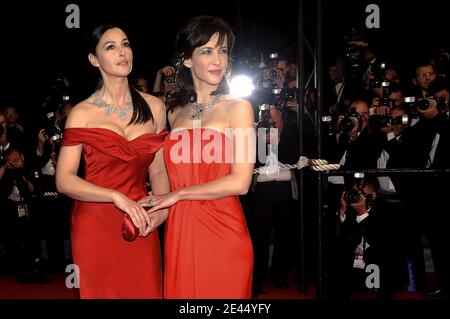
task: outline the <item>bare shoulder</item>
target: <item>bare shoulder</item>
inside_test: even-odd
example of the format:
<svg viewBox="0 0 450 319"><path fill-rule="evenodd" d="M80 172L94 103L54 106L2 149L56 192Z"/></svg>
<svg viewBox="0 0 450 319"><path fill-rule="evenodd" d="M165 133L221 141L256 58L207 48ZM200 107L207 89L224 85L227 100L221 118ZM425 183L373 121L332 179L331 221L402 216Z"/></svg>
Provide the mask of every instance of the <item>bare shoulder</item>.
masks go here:
<svg viewBox="0 0 450 319"><path fill-rule="evenodd" d="M227 106L228 111L230 112L233 117L238 116L236 115L249 116L253 116L253 107L251 103L247 100L242 98L227 96L224 100Z"/></svg>
<svg viewBox="0 0 450 319"><path fill-rule="evenodd" d="M93 109L93 105L92 101L88 98L74 106L70 112L68 116L66 121L65 128L76 127L87 127L87 123L92 116Z"/></svg>
<svg viewBox="0 0 450 319"><path fill-rule="evenodd" d="M228 110L234 113L235 112L248 112L253 110L252 104L247 100L245 99L231 96L227 96L226 98L225 96L224 102L226 103Z"/></svg>
<svg viewBox="0 0 450 319"><path fill-rule="evenodd" d="M150 108L153 114L158 113L164 112L165 113L166 108L164 103L158 98L152 95L140 92L139 92L141 95L149 105Z"/></svg>
<svg viewBox="0 0 450 319"><path fill-rule="evenodd" d="M223 100L226 104L228 116L230 123L231 127L252 127L254 123L254 113L252 104L246 99L228 96Z"/></svg>
<svg viewBox="0 0 450 319"><path fill-rule="evenodd" d="M164 103L158 98L154 96L145 93L139 92L141 95L145 100L149 106L154 118L156 123L157 123L157 130L159 131L166 126L166 108Z"/></svg>

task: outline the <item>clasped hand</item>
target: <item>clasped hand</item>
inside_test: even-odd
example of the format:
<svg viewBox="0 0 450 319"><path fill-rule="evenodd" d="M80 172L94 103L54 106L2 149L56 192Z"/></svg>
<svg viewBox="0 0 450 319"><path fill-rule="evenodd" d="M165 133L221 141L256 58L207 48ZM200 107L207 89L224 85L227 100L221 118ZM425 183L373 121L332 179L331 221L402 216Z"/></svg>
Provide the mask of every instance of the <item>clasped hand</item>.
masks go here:
<svg viewBox="0 0 450 319"><path fill-rule="evenodd" d="M161 208L159 209L153 209L149 211L146 211L145 207L150 207L148 206L149 198L154 195L151 194L137 201L133 201L121 193L118 192L113 194L113 202L115 206L130 217L133 223L139 230L139 236L144 237L150 233L156 230L158 226L162 224L167 218L168 214L168 209Z"/></svg>

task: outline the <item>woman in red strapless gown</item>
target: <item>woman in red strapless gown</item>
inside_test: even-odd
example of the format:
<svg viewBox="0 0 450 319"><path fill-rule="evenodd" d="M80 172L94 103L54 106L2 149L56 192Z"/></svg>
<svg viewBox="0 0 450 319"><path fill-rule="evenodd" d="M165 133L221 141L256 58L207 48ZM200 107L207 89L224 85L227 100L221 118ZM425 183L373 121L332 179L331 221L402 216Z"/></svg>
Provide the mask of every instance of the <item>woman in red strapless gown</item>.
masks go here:
<svg viewBox="0 0 450 319"><path fill-rule="evenodd" d="M165 273L164 298L250 298L252 285L253 249L242 208L237 195L247 193L252 177L255 145L251 138L244 138L241 150L233 137L224 134L229 130L240 128L254 133L253 108L247 101L227 95L227 87L224 76L228 66L228 53L232 48L234 37L227 23L220 18L203 16L190 20L179 33L177 47L179 56L182 57L177 75L175 90L169 97L169 121L173 130L164 144L164 158L172 192L161 196L151 196L155 206L148 213L170 206L165 235ZM235 155L244 155L239 163L233 156L233 150ZM196 97L199 103L190 103L190 96ZM206 129L198 127L200 120Z"/></svg>
<svg viewBox="0 0 450 319"><path fill-rule="evenodd" d="M160 243L156 229L167 217L168 211L161 210L150 216L137 201L147 196L146 175L149 171L152 191L159 194L167 193L170 188L165 171L162 146L167 133L165 129L165 106L155 97L140 93L129 86L127 78L132 66L132 53L126 36L121 29L111 26L100 26L93 32L94 44L89 56L91 63L100 68L104 83L96 93L73 108L67 119L57 166L56 179L58 190L75 199L72 215L71 232L73 260L77 266L81 298L162 298L162 276ZM122 228L126 213L140 234L133 242L123 239ZM76 175L82 157L86 174L81 178ZM123 107L113 107L111 101L121 101L120 96L124 101L132 99Z"/></svg>
<svg viewBox="0 0 450 319"><path fill-rule="evenodd" d="M182 200L171 207L166 227L165 246L165 298L251 298L253 256L251 243L245 219L239 199L235 194L218 199L210 200ZM164 145L164 157L172 191L175 192L194 185L202 185L229 175L231 171L231 164L226 162L225 146L227 136L217 130L199 129L187 129L173 133L166 141ZM207 163L203 160L199 163L175 163L171 158L171 152L174 146L185 141L192 145L195 133L202 137L200 150L204 151L207 146L219 146L223 151L218 162ZM194 149L190 148L190 157L194 157Z"/></svg>

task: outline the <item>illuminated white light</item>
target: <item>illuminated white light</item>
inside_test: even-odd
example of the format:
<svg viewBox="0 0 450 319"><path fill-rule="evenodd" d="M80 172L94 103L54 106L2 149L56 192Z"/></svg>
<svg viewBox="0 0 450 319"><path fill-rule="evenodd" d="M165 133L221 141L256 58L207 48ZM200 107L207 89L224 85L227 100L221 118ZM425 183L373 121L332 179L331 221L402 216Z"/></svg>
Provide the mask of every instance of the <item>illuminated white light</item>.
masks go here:
<svg viewBox="0 0 450 319"><path fill-rule="evenodd" d="M254 86L251 79L248 76L240 75L239 76L233 77L230 82L230 93L235 96L240 97L247 97L251 95L255 87Z"/></svg>

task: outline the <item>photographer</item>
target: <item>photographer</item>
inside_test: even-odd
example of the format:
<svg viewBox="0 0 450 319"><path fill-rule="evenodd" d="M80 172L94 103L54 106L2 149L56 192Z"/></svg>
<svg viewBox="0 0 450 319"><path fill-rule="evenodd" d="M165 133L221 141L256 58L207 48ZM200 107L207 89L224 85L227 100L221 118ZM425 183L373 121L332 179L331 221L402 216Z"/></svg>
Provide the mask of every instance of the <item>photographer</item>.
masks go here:
<svg viewBox="0 0 450 319"><path fill-rule="evenodd" d="M380 83L380 87L376 87L372 89L376 96L372 100L370 110L371 114L375 113L379 115L387 115L390 109L396 107L402 107L404 103L404 98L402 86L399 82L393 82L387 79L385 79Z"/></svg>
<svg viewBox="0 0 450 319"><path fill-rule="evenodd" d="M385 201L379 198L378 193L379 184L376 178L371 176L360 177L355 175L355 179L351 187L342 193L339 208L337 214L338 220L337 237L338 241L334 263L329 294L331 298L350 298L352 293L356 291L366 291L366 277L370 274L365 272L366 267L371 264L379 267L380 293L379 297L388 297L390 292L397 286L393 282L398 279L392 271L396 254L400 253L402 248L395 239L397 230L391 223L390 211L386 206Z"/></svg>
<svg viewBox="0 0 450 319"><path fill-rule="evenodd" d="M331 123L332 134L327 135L324 141L324 155L327 160L332 163L338 163L342 166L344 170L367 169L375 169L377 165L378 154L377 141L374 135L368 129L369 107L365 101L357 100L349 105L348 113L345 116L341 115ZM328 206L326 218L324 220L325 226L325 235L328 249L327 253L332 255L336 244L335 230L337 226L336 224L335 213L338 209L341 196L345 186L349 186L351 179L343 176L329 176L327 186L326 198ZM330 273L334 272L330 263L328 271Z"/></svg>
<svg viewBox="0 0 450 319"><path fill-rule="evenodd" d="M401 184L398 189L410 215L408 228L408 252L414 266L415 281L417 289L423 293L427 293L428 288L423 255L423 246L421 238L424 234L428 237L440 293L448 296L450 263L447 244L449 239L448 234L450 223L448 216L445 212L450 210L448 202L448 190L449 178L448 174L429 175L402 176L399 180ZM445 100L448 95L448 85L439 79L429 85L429 92L432 96L426 99L419 99L413 105L420 118L415 124L407 129L402 136L402 167L406 167L422 169L449 169L450 160L448 105ZM434 93L440 96L440 101Z"/></svg>
<svg viewBox="0 0 450 319"><path fill-rule="evenodd" d="M138 91L149 94L148 81L144 76L140 75L138 75L133 79L129 81L133 83L133 85Z"/></svg>
<svg viewBox="0 0 450 319"><path fill-rule="evenodd" d="M289 257L292 253L289 248L294 230L292 227L295 223L295 214L297 202L297 178L293 172L281 167L277 172L270 174L263 174L255 176L255 191L256 203L252 220L255 227L253 227L257 243L255 247L255 292L260 290L265 277L269 257L270 231L274 229L274 252L272 260L272 282L275 286L284 288L288 287L288 275L291 267L295 262L294 258ZM298 147L297 118L298 106L296 89L287 87L289 83L285 80L288 70L288 59L278 58L278 54L271 54L271 58L262 72L266 82L274 87L270 98L266 95L260 93L259 98L269 100L269 108L270 112L260 113L258 126L267 121L260 115L267 115L270 125L261 125L268 128L272 127L277 129L276 141L271 141L271 147L276 149L278 161L285 164L294 164L298 161L299 155ZM265 139L269 143L268 134Z"/></svg>
<svg viewBox="0 0 450 319"><path fill-rule="evenodd" d="M326 99L324 103L328 110L328 114L345 114L347 111L350 104L357 96L361 96L361 91L358 92L358 86L352 79L345 75L344 64L344 59L341 57L337 57L335 63L329 67L329 81L326 82L324 99Z"/></svg>
<svg viewBox="0 0 450 319"><path fill-rule="evenodd" d="M0 180L0 194L5 204L2 208L2 212L5 225L5 230L4 234L6 242L8 254L13 263L13 269L22 273L18 280L23 283L46 283L47 279L43 277L39 270L40 250L40 240L36 235L36 231L34 223L34 204L30 196L35 193L35 181L31 170L27 167L23 153L16 148L10 148L4 155L6 162L5 168L6 170Z"/></svg>
<svg viewBox="0 0 450 319"><path fill-rule="evenodd" d="M270 256L271 233L273 229L273 255L271 265L272 283L279 288L288 288L288 278L290 267L294 263L293 254L291 250L293 230L293 192L290 184L296 179L289 170L281 168L274 173L264 174L255 174L252 185L255 203L249 222L254 248L255 259L254 266L254 280L253 295L263 294L262 288L266 278ZM272 163L278 166L278 155L280 136L284 130L281 114L276 107L263 104L260 108L259 120L257 124L258 132L258 138L264 139L264 143L259 142L258 147L265 144L267 159L275 158L276 163ZM267 163L259 163L263 165Z"/></svg>
<svg viewBox="0 0 450 319"><path fill-rule="evenodd" d="M29 138L28 133L23 124L18 122L19 116L17 110L14 106L10 105L4 108L4 115L6 119L7 124L6 129L7 138L12 145L19 148L23 151L29 150Z"/></svg>
<svg viewBox="0 0 450 319"><path fill-rule="evenodd" d="M153 91L151 92L163 92L164 94L165 95L169 93L172 89L175 82L174 79L176 72L174 67L169 65L162 68L157 71L155 79L153 85Z"/></svg>
<svg viewBox="0 0 450 319"><path fill-rule="evenodd" d="M57 193L55 177L58 156L63 133L61 128L64 127L65 120L73 107L72 104L67 101L59 105L55 115L47 117L47 122L44 128L39 131L34 157L34 161L38 172L38 177L36 181L36 209L35 224L38 226L40 239L45 239L48 256L48 265L50 270L64 270L65 262L65 252L64 241L69 239L70 217L70 210L71 200L68 198Z"/></svg>
<svg viewBox="0 0 450 319"><path fill-rule="evenodd" d="M346 169L360 169L365 168L367 169L376 167L377 151L373 146L376 140L369 130L368 124L369 118L369 107L367 103L361 100L356 100L350 104L347 115L339 115L333 125L334 135L328 135L324 142L326 157L330 162L339 163ZM334 184L343 184L343 182L336 182Z"/></svg>

